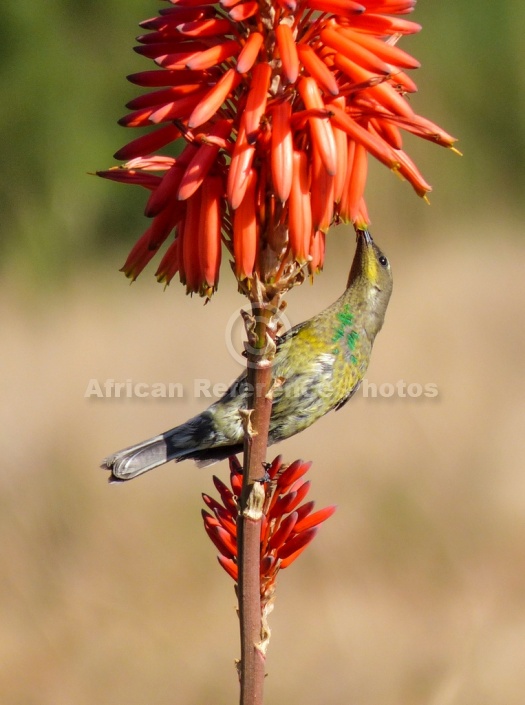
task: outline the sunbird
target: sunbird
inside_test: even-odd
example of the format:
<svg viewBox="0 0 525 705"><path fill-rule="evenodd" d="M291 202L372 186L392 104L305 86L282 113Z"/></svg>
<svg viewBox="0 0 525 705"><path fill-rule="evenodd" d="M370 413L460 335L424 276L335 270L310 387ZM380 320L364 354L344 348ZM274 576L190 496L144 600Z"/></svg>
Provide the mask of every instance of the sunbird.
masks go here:
<svg viewBox="0 0 525 705"><path fill-rule="evenodd" d="M276 339L276 350L272 370L273 379L280 382L274 385L268 444L277 443L302 431L333 409L340 409L357 391L367 370L375 337L382 327L392 288L392 275L389 261L373 241L368 230L358 230L356 250L345 291L335 303L310 319L295 326ZM223 396L206 410L182 424L162 434L120 451L104 459L101 467L111 471L110 481L129 480L172 460L194 459L200 465L207 465L241 452L244 440L244 429L240 411L247 409L248 390L245 371L230 387Z"/></svg>

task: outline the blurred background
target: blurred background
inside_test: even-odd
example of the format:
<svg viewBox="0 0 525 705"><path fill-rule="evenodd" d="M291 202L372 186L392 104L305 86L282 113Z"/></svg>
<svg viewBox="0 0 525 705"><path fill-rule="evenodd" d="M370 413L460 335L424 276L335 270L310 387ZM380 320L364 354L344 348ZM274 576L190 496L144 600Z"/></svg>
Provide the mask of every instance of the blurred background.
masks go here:
<svg viewBox="0 0 525 705"><path fill-rule="evenodd" d="M0 480L0 701L6 705L233 703L238 696L233 662L239 653L233 586L219 567L200 523L201 492L213 492L211 473L188 464L167 466L126 485L108 486L98 463L108 453L171 427L207 406L210 400L193 394L194 379L229 383L241 370L226 348L225 329L241 303L225 262L219 295L207 306L186 297L178 284L164 291L148 268L132 287L118 270L144 226L145 192L87 176L114 163L111 155L133 136L115 123L136 91L123 76L150 66L131 50L139 21L155 14L160 3L143 0L74 2L57 0L52 3L2 3L0 10L0 73L3 168L0 174L1 244L0 304L3 322L1 435L4 460ZM522 705L525 686L525 481L523 459L525 370L523 308L525 297L524 255L525 63L522 46L525 5L517 1L420 0L413 18L425 27L401 46L422 60L413 107L459 137L463 158L422 141L407 140L407 148L434 187L430 208L383 167L373 169L366 194L376 239L390 256L395 276L394 296L368 372L369 384L436 384L437 397L359 397L278 449L289 462L299 456L313 461L311 497L321 506L337 502L338 510L300 560L280 575L267 670L266 701L332 705ZM332 302L342 291L355 244L350 232L341 227L330 234L325 273L289 295L288 319L296 324ZM85 395L91 380L183 384L183 398L99 398ZM226 463L213 469L226 480Z"/></svg>

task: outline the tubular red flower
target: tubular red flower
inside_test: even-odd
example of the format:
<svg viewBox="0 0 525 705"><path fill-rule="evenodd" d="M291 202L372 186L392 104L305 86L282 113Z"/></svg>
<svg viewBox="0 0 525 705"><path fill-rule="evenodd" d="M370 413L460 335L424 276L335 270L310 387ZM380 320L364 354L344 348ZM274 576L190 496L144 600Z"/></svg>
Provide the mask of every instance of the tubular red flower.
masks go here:
<svg viewBox="0 0 525 705"><path fill-rule="evenodd" d="M256 31L250 34L238 57L236 69L240 74L247 73L252 68L256 61L264 40L263 35Z"/></svg>
<svg viewBox="0 0 525 705"><path fill-rule="evenodd" d="M209 297L217 285L220 242L225 243L234 262L233 270L241 282L257 273L263 282L277 283L290 264L307 265L312 274L323 268L326 230L335 222L348 220L361 227L369 223L364 196L369 155L408 180L418 195L425 197L431 187L402 148L404 131L454 150L455 139L432 122L418 115L405 97L418 88L407 73L419 67L419 62L396 44L401 36L421 31L420 25L403 17L413 11L416 0L270 0L270 6L250 0L221 0L220 5L200 0L177 0L143 23L137 52L160 67L129 75L131 83L153 90L128 102L129 113L119 122L128 128L154 127L116 152L116 159L130 160L119 169L99 172L105 178L144 186L153 191L145 212L154 218L155 243L161 240L168 222L179 244L170 244L158 270L158 278L166 284L177 270L189 293L195 292ZM134 278L152 257L148 234L133 251L123 269ZM179 138L187 143L182 159L152 156ZM169 218L167 208L173 198L183 203ZM214 181L213 194L224 193L211 199L205 192L207 179ZM194 150L186 163L188 146ZM253 177L253 193L247 191Z"/></svg>
<svg viewBox="0 0 525 705"><path fill-rule="evenodd" d="M261 533L261 581L260 586L263 605L272 596L277 575L280 569L291 564L313 539L320 525L334 513L336 508L332 506L313 512L314 502L301 503L308 492L311 483L301 480L312 464L298 460L288 466L282 464L282 459L279 455L266 469L265 491L266 499L263 509ZM242 483L242 467L235 456L230 461L230 478L231 490L215 476L213 481L221 496L222 503L203 493L203 499L208 510L202 510L203 521L206 532L219 552L219 563L235 582L238 578L237 557L237 528L238 508L236 498L240 494Z"/></svg>
<svg viewBox="0 0 525 705"><path fill-rule="evenodd" d="M325 247L325 240L326 236L324 232L320 231L316 231L312 237L310 245L310 258L308 265L309 271L311 275L319 273L322 267L324 261Z"/></svg>
<svg viewBox="0 0 525 705"><path fill-rule="evenodd" d="M321 157L314 145L312 151L311 178L311 202L312 224L314 232L321 231L326 232L329 228L333 219L334 205L334 186L335 178L326 171Z"/></svg>
<svg viewBox="0 0 525 705"><path fill-rule="evenodd" d="M221 259L221 236L222 222L221 217L224 188L223 180L219 177L212 177L207 179L202 188L202 196L198 238L200 277L208 296L215 290L218 284Z"/></svg>
<svg viewBox="0 0 525 705"><path fill-rule="evenodd" d="M243 199L234 214L233 231L233 242L235 266L235 272L238 279L243 280L253 276L257 256L259 227L256 216L256 200L257 174L253 168L249 173L246 180L247 184Z"/></svg>
<svg viewBox="0 0 525 705"><path fill-rule="evenodd" d="M223 140L229 136L232 126L232 120L219 120L202 140L202 143L191 159L185 170L179 185L177 196L179 200L185 200L195 193L201 186L217 158L220 147L214 140L215 137Z"/></svg>
<svg viewBox="0 0 525 705"><path fill-rule="evenodd" d="M289 241L293 256L302 265L308 261L309 246L312 229L312 217L308 162L307 154L303 151L294 151L293 155L292 176L292 184L289 202Z"/></svg>
<svg viewBox="0 0 525 705"><path fill-rule="evenodd" d="M234 148L228 173L227 188L227 196L231 209L234 211L238 208L244 197L248 183L248 177L254 160L256 147L249 142L246 127L244 116L241 119L238 133Z"/></svg>
<svg viewBox="0 0 525 705"><path fill-rule="evenodd" d="M278 24L275 30L276 39L284 76L290 84L294 84L298 76L300 68L298 53L291 26L285 22Z"/></svg>
<svg viewBox="0 0 525 705"><path fill-rule="evenodd" d="M273 188L277 197L284 203L288 200L292 185L293 163L293 138L290 119L291 117L291 104L287 101L277 103L272 112L271 168Z"/></svg>

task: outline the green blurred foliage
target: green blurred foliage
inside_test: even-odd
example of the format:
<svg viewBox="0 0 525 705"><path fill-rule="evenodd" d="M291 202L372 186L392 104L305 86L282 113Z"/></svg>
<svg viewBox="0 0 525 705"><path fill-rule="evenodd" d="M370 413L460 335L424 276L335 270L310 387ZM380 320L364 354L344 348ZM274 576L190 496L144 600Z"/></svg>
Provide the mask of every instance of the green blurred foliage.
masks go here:
<svg viewBox="0 0 525 705"><path fill-rule="evenodd" d="M445 170L441 159L439 177L448 193L448 198L464 201L458 207L467 211L484 206L491 210L499 205L521 210L523 206L523 188L525 156L525 66L522 47L525 22L525 5L515 0L481 0L474 5L466 0L447 0L438 2L420 1L416 9L416 19L423 24L423 31L413 39L407 39L422 64L417 78L424 114L438 122L460 139L459 148L465 153L462 160L446 163ZM434 152L425 150L425 169L433 183L432 162Z"/></svg>
<svg viewBox="0 0 525 705"><path fill-rule="evenodd" d="M162 3L148 0L93 0L89 3L56 0L52 3L3 3L0 9L0 86L3 108L0 116L4 159L0 191L3 231L0 245L3 268L14 267L16 272L44 281L63 281L81 261L110 255L115 267L122 262L130 245L143 229L142 210L146 196L139 191L89 177L87 173L113 165L112 153L136 135L115 124L138 89L125 82L125 75L148 67L149 62L131 51L140 20L155 14ZM453 222L484 218L486 212L511 212L519 219L523 208L521 195L525 157L525 129L523 103L525 77L521 30L525 23L525 6L517 1L478 0L474 11L469 0L421 0L413 16L425 28L419 35L402 39L402 46L422 60L423 67L415 74L420 90L412 99L414 108L460 138L463 160L420 140L407 140L408 149L435 188L431 201ZM373 166L367 199L375 226L394 223L401 234L409 227L423 227L429 212L407 187L383 169Z"/></svg>
<svg viewBox="0 0 525 705"><path fill-rule="evenodd" d="M114 246L131 227L138 214L131 207L131 194L117 191L87 174L112 163L111 154L127 139L124 130L115 125L124 104L134 93L123 77L139 68L141 61L131 50L138 22L156 7L142 0L111 3L101 0L84 3L58 0L52 3L3 3L0 9L0 89L3 97L2 122L4 164L0 189L0 207L3 214L2 257L4 265L11 261L20 272L39 275L39 279L61 280L81 261Z"/></svg>

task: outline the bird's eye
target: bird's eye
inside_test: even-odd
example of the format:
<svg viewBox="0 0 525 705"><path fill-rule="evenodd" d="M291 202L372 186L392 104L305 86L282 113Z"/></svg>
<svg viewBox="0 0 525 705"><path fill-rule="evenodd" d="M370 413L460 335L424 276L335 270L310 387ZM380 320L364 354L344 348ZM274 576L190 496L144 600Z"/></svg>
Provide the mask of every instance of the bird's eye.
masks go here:
<svg viewBox="0 0 525 705"><path fill-rule="evenodd" d="M383 255L382 254L379 258L379 263L384 267L386 267L388 265L388 261L386 257Z"/></svg>

